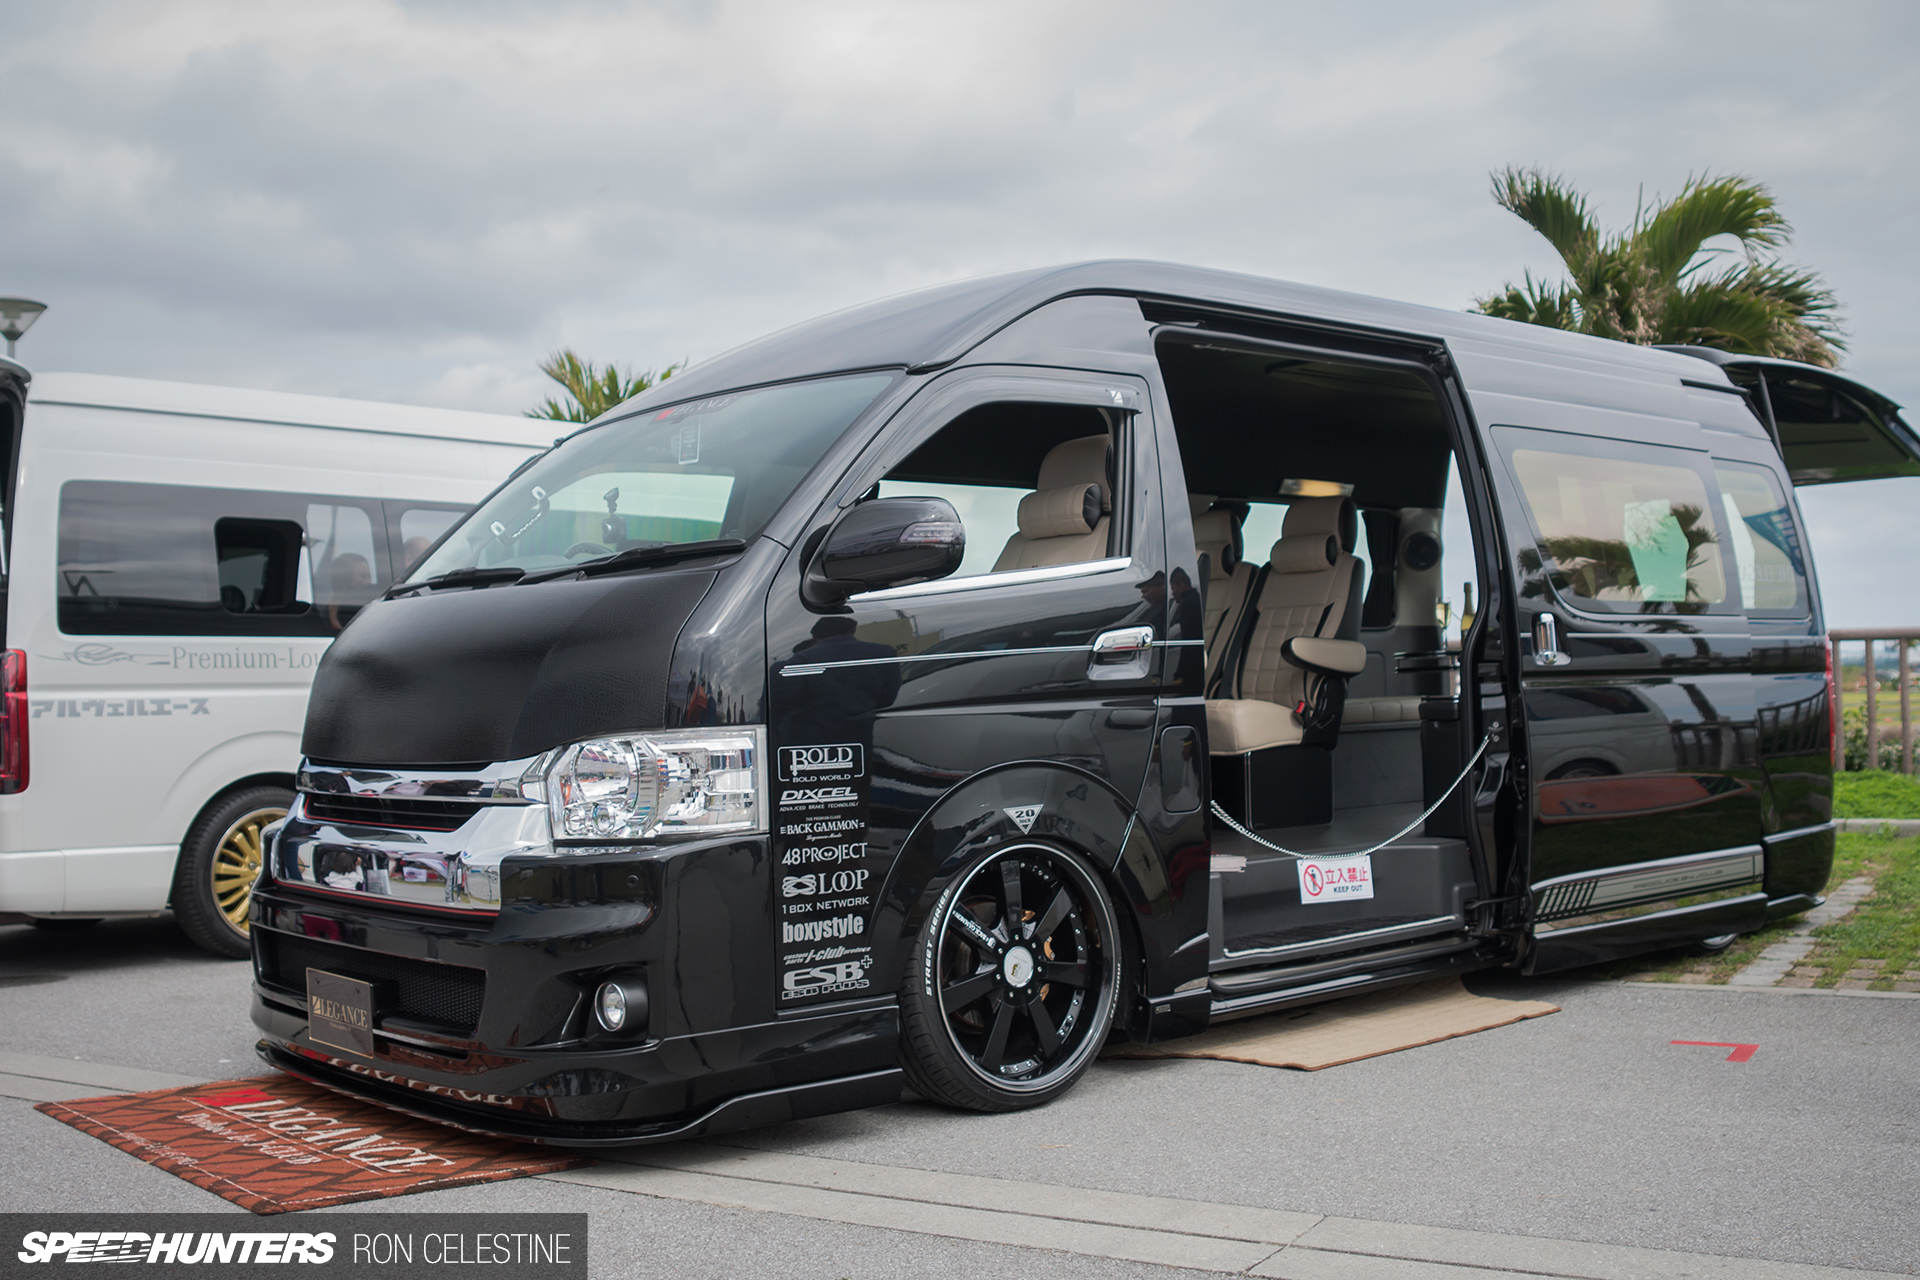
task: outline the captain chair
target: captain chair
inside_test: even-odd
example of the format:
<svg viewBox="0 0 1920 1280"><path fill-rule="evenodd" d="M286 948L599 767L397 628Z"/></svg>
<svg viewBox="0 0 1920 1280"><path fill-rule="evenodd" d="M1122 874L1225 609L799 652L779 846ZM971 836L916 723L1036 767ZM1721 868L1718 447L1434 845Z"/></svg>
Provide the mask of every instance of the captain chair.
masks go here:
<svg viewBox="0 0 1920 1280"><path fill-rule="evenodd" d="M1112 504L1109 471L1110 436L1099 434L1067 441L1053 447L1041 462L1035 491L1022 498L1018 510L1018 531L1010 537L993 568L995 572L1101 560L1106 554Z"/></svg>

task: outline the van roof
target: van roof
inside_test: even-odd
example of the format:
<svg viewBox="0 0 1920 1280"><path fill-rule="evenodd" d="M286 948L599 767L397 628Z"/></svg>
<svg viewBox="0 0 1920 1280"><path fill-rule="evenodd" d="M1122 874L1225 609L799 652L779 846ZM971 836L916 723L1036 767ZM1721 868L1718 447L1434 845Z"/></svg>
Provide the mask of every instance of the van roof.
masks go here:
<svg viewBox="0 0 1920 1280"><path fill-rule="evenodd" d="M472 411L97 374L46 372L33 375L28 394L29 405L64 405L115 409L133 412L303 426L545 448L566 424Z"/></svg>
<svg viewBox="0 0 1920 1280"><path fill-rule="evenodd" d="M1218 270L1143 260L1104 260L1014 272L931 287L864 304L812 319L743 345L694 366L613 411L619 415L710 394L813 375L892 367L926 372L954 362L992 334L1036 308L1066 296L1103 294L1255 312L1319 323L1332 321L1383 334L1528 349L1553 357L1692 378L1716 377L1688 356L1461 311L1448 310Z"/></svg>

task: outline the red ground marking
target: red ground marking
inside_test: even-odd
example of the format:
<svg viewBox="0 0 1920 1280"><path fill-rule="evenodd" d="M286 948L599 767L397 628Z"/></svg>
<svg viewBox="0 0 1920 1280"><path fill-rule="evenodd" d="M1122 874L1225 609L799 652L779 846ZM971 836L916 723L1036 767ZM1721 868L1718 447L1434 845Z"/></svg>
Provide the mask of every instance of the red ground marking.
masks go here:
<svg viewBox="0 0 1920 1280"><path fill-rule="evenodd" d="M1742 1044L1727 1042L1711 1042L1671 1040L1671 1045L1718 1047L1728 1048L1732 1051L1725 1060L1729 1062L1745 1062L1751 1059L1759 1046L1755 1044Z"/></svg>

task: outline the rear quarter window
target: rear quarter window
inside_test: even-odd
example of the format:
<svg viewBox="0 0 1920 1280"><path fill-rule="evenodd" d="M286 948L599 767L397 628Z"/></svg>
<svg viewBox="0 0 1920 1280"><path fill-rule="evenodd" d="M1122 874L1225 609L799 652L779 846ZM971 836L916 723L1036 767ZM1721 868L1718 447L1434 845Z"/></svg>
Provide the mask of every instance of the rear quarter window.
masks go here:
<svg viewBox="0 0 1920 1280"><path fill-rule="evenodd" d="M1775 474L1763 466L1715 459L1714 468L1721 492L1721 501L1729 535L1729 569L1743 610L1752 617L1805 618L1811 613L1805 550L1792 511Z"/></svg>

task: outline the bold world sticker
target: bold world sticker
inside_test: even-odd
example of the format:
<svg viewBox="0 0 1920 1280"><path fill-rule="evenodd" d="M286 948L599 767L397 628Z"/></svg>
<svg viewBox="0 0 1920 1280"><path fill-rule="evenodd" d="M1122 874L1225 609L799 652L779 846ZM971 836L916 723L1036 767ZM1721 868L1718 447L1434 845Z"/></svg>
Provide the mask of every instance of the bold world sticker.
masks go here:
<svg viewBox="0 0 1920 1280"><path fill-rule="evenodd" d="M1331 859L1301 859L1296 862L1302 905L1368 899L1375 897L1370 854L1354 857Z"/></svg>

